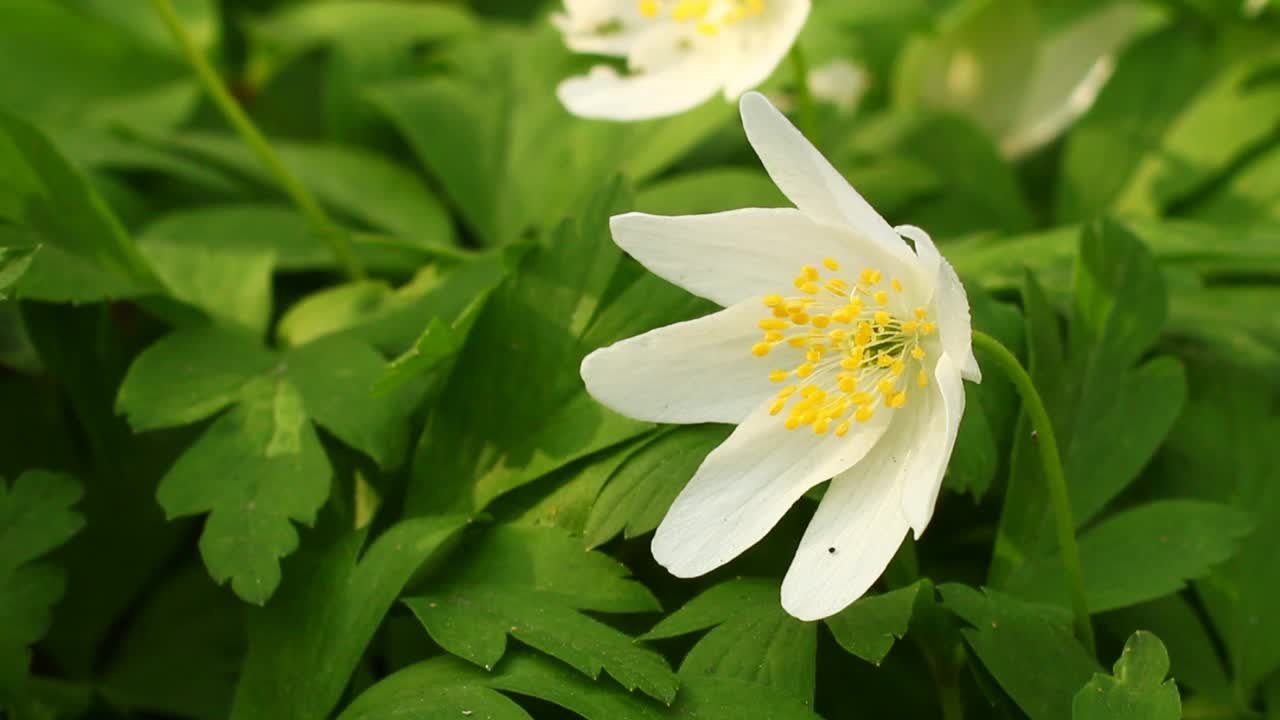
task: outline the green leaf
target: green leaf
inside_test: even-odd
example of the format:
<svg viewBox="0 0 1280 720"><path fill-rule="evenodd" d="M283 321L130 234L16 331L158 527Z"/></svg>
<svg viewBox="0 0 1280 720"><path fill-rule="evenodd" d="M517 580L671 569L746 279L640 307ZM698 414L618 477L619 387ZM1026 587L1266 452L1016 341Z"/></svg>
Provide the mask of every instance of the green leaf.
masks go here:
<svg viewBox="0 0 1280 720"><path fill-rule="evenodd" d="M200 542L200 551L213 578L220 584L231 578L234 591L249 602L264 604L280 581L279 559L295 551L299 538L290 521L312 524L316 513L327 498L332 471L315 432L308 421L303 399L294 386L287 381L257 378L242 388L238 404L220 418L183 454L163 479L156 496L170 518L209 513Z"/></svg>
<svg viewBox="0 0 1280 720"><path fill-rule="evenodd" d="M332 470L312 422L389 469L400 463L407 445L407 419L412 409L408 397L384 402L372 397L372 386L385 364L381 355L355 338L330 337L275 355L228 329L198 328L171 334L138 356L120 388L116 405L137 431L194 423L230 406L176 462L162 481L156 495L170 518L210 512L199 546L212 575L219 583L231 577L236 594L259 605L270 597L280 579L278 560L297 548L297 536L290 520L310 524L328 496Z"/></svg>
<svg viewBox="0 0 1280 720"><path fill-rule="evenodd" d="M386 530L361 554L367 533L363 530L335 537L316 547L305 548L286 565L289 580L267 607L251 612L249 619L249 651L241 672L232 718L314 718L327 716L338 702L352 674L386 614L414 572L457 536L468 520L461 516L439 516L406 520Z"/></svg>
<svg viewBox="0 0 1280 720"><path fill-rule="evenodd" d="M878 666L888 654L895 642L906 634L922 589L926 595L932 595L933 587L929 580L922 579L908 586L877 595L864 596L839 613L826 619L826 623L838 643L850 653Z"/></svg>
<svg viewBox="0 0 1280 720"><path fill-rule="evenodd" d="M435 175L474 233L488 246L512 243L528 230L550 227L588 197L600 179L621 171L639 182L664 169L734 114L730 103L710 102L698 109L672 118L636 123L606 123L573 118L562 108L553 88L564 78L579 70L557 30L543 23L535 31L493 30L451 47L444 57L457 71L450 75L389 84L372 91L372 98L411 145L423 165Z"/></svg>
<svg viewBox="0 0 1280 720"><path fill-rule="evenodd" d="M1149 503L1114 515L1083 533L1078 539L1089 610L1103 612L1155 599L1182 589L1187 580L1203 578L1215 567L1234 555L1240 540L1251 531L1251 522L1247 514L1225 505L1189 500L1166 500ZM1006 589L1032 600L1069 605L1060 558L1055 557L1030 563L1012 577Z"/></svg>
<svg viewBox="0 0 1280 720"><path fill-rule="evenodd" d="M319 238L314 236L305 217L295 210L278 206L254 204L223 204L214 206L180 210L162 215L151 222L141 232L138 241L145 255L155 252L174 252L176 248L216 248L232 255L249 256L268 253L272 256L275 269L290 271L322 269L332 265L332 257Z"/></svg>
<svg viewBox="0 0 1280 720"><path fill-rule="evenodd" d="M1186 594L1175 594L1144 604L1108 613L1097 619L1112 637L1124 637L1145 629L1162 638L1172 659L1172 674L1178 678L1180 685L1190 689L1203 698L1225 705L1233 705L1235 701L1218 639L1211 634L1208 620L1199 607L1194 607Z"/></svg>
<svg viewBox="0 0 1280 720"><path fill-rule="evenodd" d="M636 209L642 212L663 215L701 214L747 207L788 207L790 203L765 172L725 166L685 173L655 181L637 192Z"/></svg>
<svg viewBox="0 0 1280 720"><path fill-rule="evenodd" d="M1032 720L1070 720L1070 700L1100 667L1073 638L1067 626L1070 617L1058 608L1025 603L993 590L978 591L965 585L939 585L945 607L970 625L962 634L987 671Z"/></svg>
<svg viewBox="0 0 1280 720"><path fill-rule="evenodd" d="M182 243L140 242L142 253L171 292L174 298L197 308L214 321L243 327L259 335L264 334L270 319L272 306L271 281L276 259L270 250L232 248L220 243L201 245L188 236Z"/></svg>
<svg viewBox="0 0 1280 720"><path fill-rule="evenodd" d="M700 425L674 429L661 435L631 455L611 476L592 506L584 534L588 547L599 547L621 533L627 538L637 537L655 529L678 494L689 480L708 453L726 439L732 428L722 425Z"/></svg>
<svg viewBox="0 0 1280 720"><path fill-rule="evenodd" d="M495 720L527 720L530 716L503 693L534 698L556 704L588 720L634 720L732 718L747 720L817 720L818 716L802 704L770 688L738 680L708 676L683 679L679 696L669 709L606 683L596 683L536 654L515 651L491 674L448 657L433 658L406 668L386 678L357 698L337 720L370 720L392 716L409 720L453 720L461 716L488 718Z"/></svg>
<svg viewBox="0 0 1280 720"><path fill-rule="evenodd" d="M32 470L22 474L11 486L0 477L0 710L14 705L21 694L30 661L30 646L44 635L50 625L50 610L62 595L66 584L60 568L38 559L67 542L83 525L82 516L70 508L80 499L82 491L78 482L69 476L43 471Z"/></svg>
<svg viewBox="0 0 1280 720"><path fill-rule="evenodd" d="M605 323L605 305L614 278L622 273L620 251L609 238L606 218L627 201L618 181L604 185L576 224L563 223L551 247L534 249L513 279L494 293L480 313L423 433L431 440L420 444L406 503L411 513L479 510L498 497L592 453L625 441L651 429L650 424L627 419L596 404L584 390L577 369L587 350L653 327L648 323L681 319L631 311L634 306L619 307L622 322L609 322L610 333L601 336L593 328ZM653 295L660 313L671 312L662 295Z"/></svg>
<svg viewBox="0 0 1280 720"><path fill-rule="evenodd" d="M648 640L670 638L711 628L685 656L680 668L681 678L704 675L740 680L771 688L808 706L812 706L816 676L817 625L796 620L782 609L779 598L779 583L775 580L759 578L738 578L712 587L666 617L641 638Z"/></svg>
<svg viewBox="0 0 1280 720"><path fill-rule="evenodd" d="M57 302L86 302L109 298L134 297L163 291L161 285L134 243L97 194L37 129L0 108L0 246L6 254L28 254L24 275L16 280L15 294L24 298Z"/></svg>
<svg viewBox="0 0 1280 720"><path fill-rule="evenodd" d="M9 0L0 7L0 105L21 112L39 125L117 126L153 129L169 128L183 119L195 103L197 90L188 72L169 44L164 51L112 23L98 19L62 4L35 0Z"/></svg>
<svg viewBox="0 0 1280 720"><path fill-rule="evenodd" d="M626 569L603 555L587 553L572 538L555 529L496 526L452 562L453 571L433 582L429 593L404 599L434 640L444 649L488 670L494 667L506 652L506 634L559 659L594 679L603 669L628 689L636 689L669 703L677 692L675 677L658 654L638 646L628 636L578 611L635 612L657 610L657 602L641 584L625 579Z"/></svg>
<svg viewBox="0 0 1280 720"><path fill-rule="evenodd" d="M1034 278L1028 275L1024 296L1031 372L1055 424L1077 528L1085 525L1134 480L1154 454L1182 408L1186 385L1181 365L1171 357L1157 357L1138 364L1159 334L1165 318L1165 297L1161 273L1136 238L1115 223L1103 222L1091 226L1084 232L1075 277L1074 310L1066 338L1059 333L1058 321ZM1051 554L1055 547L1051 514L1036 446L1028 429L1016 434L1011 475L990 577L1000 584L1023 562Z"/></svg>
<svg viewBox="0 0 1280 720"><path fill-rule="evenodd" d="M1137 631L1129 638L1120 657L1114 665L1113 676L1095 674L1090 682L1075 696L1072 706L1072 720L1177 720L1182 717L1180 695L1173 679L1164 680L1169 670L1169 656L1159 638L1149 632Z"/></svg>

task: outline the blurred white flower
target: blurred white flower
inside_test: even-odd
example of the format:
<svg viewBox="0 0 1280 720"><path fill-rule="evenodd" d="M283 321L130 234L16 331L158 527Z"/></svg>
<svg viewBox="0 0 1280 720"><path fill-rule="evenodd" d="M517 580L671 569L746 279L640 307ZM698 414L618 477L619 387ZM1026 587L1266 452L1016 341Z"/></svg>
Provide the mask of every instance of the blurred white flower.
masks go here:
<svg viewBox="0 0 1280 720"><path fill-rule="evenodd" d="M804 23L810 9L810 0L565 0L566 12L552 17L571 50L626 58L628 73L624 75L607 66L595 66L588 75L566 79L558 88L558 96L571 113L585 117L631 121L677 114L697 106L720 91L731 101L766 79L787 54Z"/></svg>
<svg viewBox="0 0 1280 720"><path fill-rule="evenodd" d="M774 181L797 208L737 210L707 215L668 217L631 213L612 218L613 240L656 274L726 308L710 316L658 329L593 352L580 368L588 391L603 404L632 417L658 422L738 424L731 436L709 455L671 507L652 541L654 557L678 577L695 577L719 567L761 539L807 490L833 477L781 587L783 607L795 617L815 619L831 615L859 598L883 572L910 528L919 537L930 520L964 407L963 379L981 379L972 350L968 302L961 283L925 233L914 227L891 228L774 107L759 93L747 93L740 102L745 133Z"/></svg>
<svg viewBox="0 0 1280 720"><path fill-rule="evenodd" d="M869 86L869 77L865 67L846 59L836 59L812 70L807 77L812 95L817 99L832 104L843 114L852 114L857 107Z"/></svg>

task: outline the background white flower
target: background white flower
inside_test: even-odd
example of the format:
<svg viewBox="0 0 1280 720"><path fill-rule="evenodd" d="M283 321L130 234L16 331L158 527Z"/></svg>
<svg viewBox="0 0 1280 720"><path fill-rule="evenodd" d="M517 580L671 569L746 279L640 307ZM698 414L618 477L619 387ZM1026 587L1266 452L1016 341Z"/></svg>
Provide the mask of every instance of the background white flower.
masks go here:
<svg viewBox="0 0 1280 720"><path fill-rule="evenodd" d="M628 73L624 75L607 66L596 66L588 75L565 80L558 88L558 95L569 111L579 116L619 120L638 120L676 114L693 108L721 91L731 101L767 78L786 55L804 23L810 9L810 0L565 0L566 13L552 17L571 50L626 58Z"/></svg>
<svg viewBox="0 0 1280 720"><path fill-rule="evenodd" d="M861 596L884 570L910 527L919 538L930 520L964 407L963 379L981 379L971 346L968 302L958 278L923 231L912 227L891 228L762 95L748 92L740 103L747 136L776 184L797 207L793 209L744 209L708 215L664 217L633 213L612 218L613 240L653 272L726 308L707 317L662 328L593 352L580 368L589 393L608 406L634 418L673 423L725 422L739 425L731 436L708 456L668 512L652 541L655 558L677 576L694 577L719 567L761 539L807 490L834 477L802 541L781 590L786 611L805 620L834 614Z"/></svg>

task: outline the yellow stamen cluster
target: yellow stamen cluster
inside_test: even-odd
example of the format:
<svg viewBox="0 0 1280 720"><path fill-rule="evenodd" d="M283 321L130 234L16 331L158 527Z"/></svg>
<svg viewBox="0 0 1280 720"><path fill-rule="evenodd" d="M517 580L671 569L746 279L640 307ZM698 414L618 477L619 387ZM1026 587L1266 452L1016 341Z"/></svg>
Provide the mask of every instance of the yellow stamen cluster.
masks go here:
<svg viewBox="0 0 1280 720"><path fill-rule="evenodd" d="M824 278L817 266L807 265L801 268L793 283L802 296L765 295L764 304L771 314L757 324L765 336L750 349L755 357L766 357L781 344L804 351L802 362L793 368L772 370L767 377L774 383L798 382L782 387L770 406L770 414L779 415L790 405L783 423L788 430L808 425L817 435L833 431L836 436L845 436L853 423L870 421L879 405L892 410L906 406L911 377L920 389L929 386L924 339L937 331L924 306L908 310L901 296L905 288L898 278L885 278L879 269L864 268L852 283L840 277ZM819 264L830 272L840 271L840 263L828 257Z"/></svg>
<svg viewBox="0 0 1280 720"><path fill-rule="evenodd" d="M652 20L666 16L677 22L693 22L701 34L712 36L717 34L725 27L764 14L766 7L765 0L639 0L638 8L641 15Z"/></svg>

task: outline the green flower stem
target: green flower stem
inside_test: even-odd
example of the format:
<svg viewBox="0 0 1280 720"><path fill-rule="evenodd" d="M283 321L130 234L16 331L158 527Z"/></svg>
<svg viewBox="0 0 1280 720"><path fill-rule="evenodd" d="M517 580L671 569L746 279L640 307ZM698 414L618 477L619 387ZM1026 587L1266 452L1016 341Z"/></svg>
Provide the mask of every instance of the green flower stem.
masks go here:
<svg viewBox="0 0 1280 720"><path fill-rule="evenodd" d="M353 280L365 278L364 269L354 254L349 236L332 221L320 205L285 165L260 131L227 90L216 72L185 30L170 0L151 0L157 12L172 34L218 108L247 144L254 150L268 170L296 206L311 220L338 263Z"/></svg>
<svg viewBox="0 0 1280 720"><path fill-rule="evenodd" d="M973 346L987 351L1016 387L1035 432L1042 461L1044 475L1054 510L1058 540L1066 581L1070 592L1076 635L1092 656L1096 656L1096 646L1086 599L1083 574L1078 546L1075 538L1074 523L1062 463L1051 420L1030 376L1015 355L993 337L977 330L973 332Z"/></svg>
<svg viewBox="0 0 1280 720"><path fill-rule="evenodd" d="M798 124L804 135L816 146L817 144L816 109L809 81L809 74L807 61L798 42L791 47L790 58L793 69L798 118Z"/></svg>

